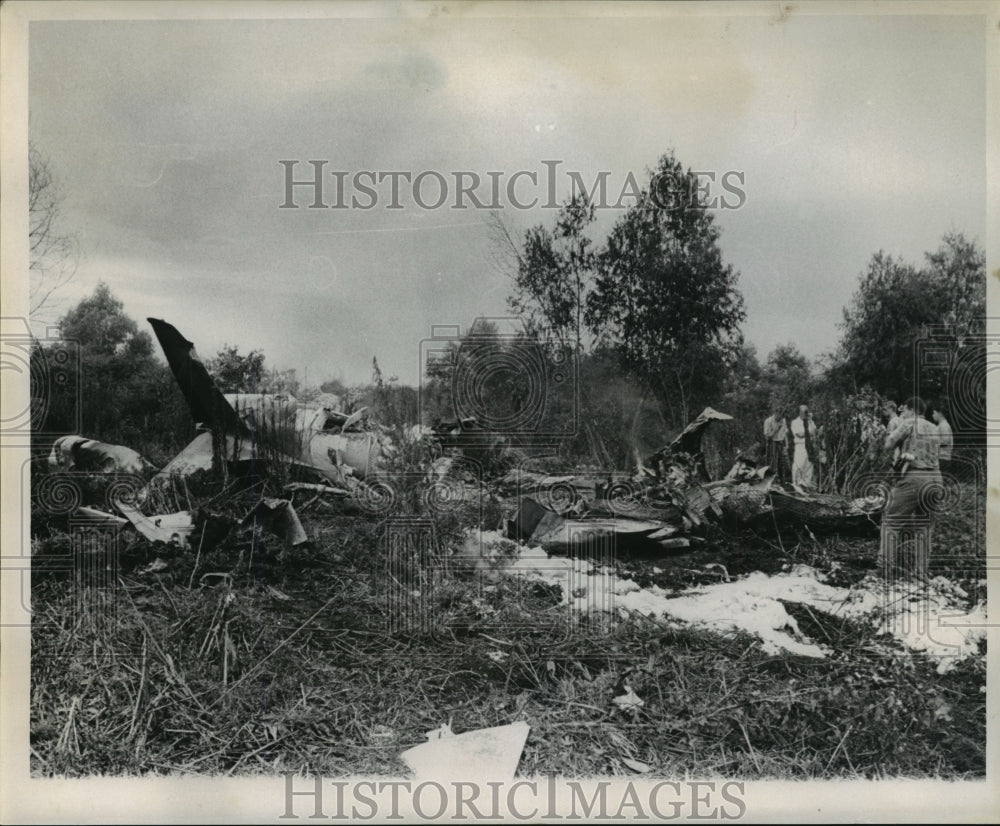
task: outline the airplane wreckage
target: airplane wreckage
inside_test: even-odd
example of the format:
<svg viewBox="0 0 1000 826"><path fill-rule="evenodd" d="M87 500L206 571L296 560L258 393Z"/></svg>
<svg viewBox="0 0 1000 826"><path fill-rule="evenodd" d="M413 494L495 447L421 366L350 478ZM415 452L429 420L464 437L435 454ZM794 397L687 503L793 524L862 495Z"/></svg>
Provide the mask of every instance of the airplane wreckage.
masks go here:
<svg viewBox="0 0 1000 826"><path fill-rule="evenodd" d="M88 507L78 508L79 515L96 523L133 528L148 540L187 549L197 529L201 548L210 532L220 542L229 530L251 526L282 536L288 545L303 545L309 541L291 500L301 490L316 499L350 504L382 501L393 486L392 461L399 447L364 408L348 413L336 409L340 400L330 395L303 403L286 394L223 394L188 340L171 324L150 317L150 323L200 433L159 472L133 450L71 435L56 441L49 456L50 472L143 473L148 482L131 501L114 501L120 516ZM733 418L708 407L667 445L638 463L637 473L585 472L554 476L519 468L489 480L476 471L476 454L484 444L504 445L502 434L484 443L489 432L472 420L413 427L403 437L436 446L437 457L424 478L429 485L452 485L462 498L486 497L501 502L509 516L504 525L504 534L553 554L599 553L613 541L619 552L683 552L704 543L707 525L714 523L728 530L776 531L803 525L813 532L876 533L884 503L878 496L853 499L778 486L773 471L741 456L724 479L710 480L702 456L702 439L707 430ZM241 519L217 516L205 507L162 514L145 514L169 500L161 492L184 480L222 468L229 478L254 478L265 470L265 458L298 470L305 481L285 485L286 498L260 498Z"/></svg>

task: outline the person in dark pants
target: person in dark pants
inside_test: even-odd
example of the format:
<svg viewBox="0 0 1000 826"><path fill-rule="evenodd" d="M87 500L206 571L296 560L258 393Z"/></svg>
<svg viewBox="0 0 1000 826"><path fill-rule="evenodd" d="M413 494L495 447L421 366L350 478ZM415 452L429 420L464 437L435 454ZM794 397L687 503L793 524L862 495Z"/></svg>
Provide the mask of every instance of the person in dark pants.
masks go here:
<svg viewBox="0 0 1000 826"><path fill-rule="evenodd" d="M791 477L786 445L787 433L787 423L781 406L776 405L771 415L765 420L763 425L766 455L765 460L768 466L775 472L778 482L783 485L788 484Z"/></svg>
<svg viewBox="0 0 1000 826"><path fill-rule="evenodd" d="M923 417L924 403L917 397L912 397L900 406L900 414L893 430L887 435L884 445L886 450L899 450L899 475L892 487L883 517L883 524L879 558L884 570L892 569L902 564L920 578L926 578L928 572L931 530L935 506L944 488L938 462L939 442L938 428ZM900 559L901 551L906 551L908 558Z"/></svg>

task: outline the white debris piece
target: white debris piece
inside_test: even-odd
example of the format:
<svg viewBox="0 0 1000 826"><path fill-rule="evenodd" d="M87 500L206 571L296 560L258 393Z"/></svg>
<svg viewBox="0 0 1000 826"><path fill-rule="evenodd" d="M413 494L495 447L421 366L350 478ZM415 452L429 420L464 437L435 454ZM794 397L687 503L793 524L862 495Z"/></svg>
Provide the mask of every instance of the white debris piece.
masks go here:
<svg viewBox="0 0 1000 826"><path fill-rule="evenodd" d="M117 506L140 534L151 542L158 541L184 548L188 547L189 538L194 529L194 522L190 512L186 511L170 514L156 515L148 517L144 515L136 508L122 502L118 502Z"/></svg>
<svg viewBox="0 0 1000 826"><path fill-rule="evenodd" d="M418 779L431 778L437 781L509 781L513 779L530 729L527 723L520 721L508 725L453 734L449 723L427 734L428 741L403 752L400 756Z"/></svg>
<svg viewBox="0 0 1000 826"><path fill-rule="evenodd" d="M628 686L626 692L623 694L613 697L612 701L620 710L637 710L645 705L644 701L636 694L631 686Z"/></svg>

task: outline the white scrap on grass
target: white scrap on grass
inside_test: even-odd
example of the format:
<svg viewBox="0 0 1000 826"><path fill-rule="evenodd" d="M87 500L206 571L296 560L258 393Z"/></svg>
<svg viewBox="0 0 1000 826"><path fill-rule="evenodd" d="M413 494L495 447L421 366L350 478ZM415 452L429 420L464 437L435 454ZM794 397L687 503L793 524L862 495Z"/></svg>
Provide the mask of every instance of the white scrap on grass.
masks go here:
<svg viewBox="0 0 1000 826"><path fill-rule="evenodd" d="M939 662L938 673L946 673L961 659L977 654L986 630L986 613L984 604L967 611L957 604L964 591L943 577L937 577L925 587L898 585L889 589L877 575L870 575L852 589L827 585L818 570L802 564L772 576L758 571L734 580L696 587L676 596L654 584L642 589L634 580L617 577L610 568L596 566L586 560L548 555L542 548L519 547L516 557L501 562L503 572L560 586L563 604L579 612L604 611L633 612L726 633L744 630L760 638L767 653L787 652L821 659L830 649L807 638L781 601L800 603L834 616L869 619L880 633L890 634L913 651L921 651ZM502 537L491 532L481 537L487 547Z"/></svg>
<svg viewBox="0 0 1000 826"><path fill-rule="evenodd" d="M438 781L511 781L514 777L530 728L526 722L518 721L507 725L454 734L449 723L427 733L428 740L403 752L400 757L418 779L432 779Z"/></svg>
<svg viewBox="0 0 1000 826"><path fill-rule="evenodd" d="M613 697L612 701L620 710L636 710L644 706L644 701L636 694L631 686L626 686L627 690L624 694Z"/></svg>

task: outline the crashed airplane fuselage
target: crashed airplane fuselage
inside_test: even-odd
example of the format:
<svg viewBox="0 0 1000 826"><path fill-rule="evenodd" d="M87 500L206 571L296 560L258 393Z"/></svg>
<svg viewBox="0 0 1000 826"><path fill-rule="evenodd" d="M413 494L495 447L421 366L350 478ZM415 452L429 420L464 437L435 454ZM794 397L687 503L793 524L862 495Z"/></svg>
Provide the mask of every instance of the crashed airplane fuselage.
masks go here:
<svg viewBox="0 0 1000 826"><path fill-rule="evenodd" d="M392 443L385 435L365 427L365 409L348 415L316 403L301 403L288 394L223 394L196 353L193 343L184 338L175 327L162 320L148 318L195 420L204 430L158 476L185 475L212 467L213 433L225 434L226 444L224 454L233 463L253 462L262 456L262 452L276 450L290 463L306 466L338 485L343 485L348 477L362 479L381 470L393 451Z"/></svg>

